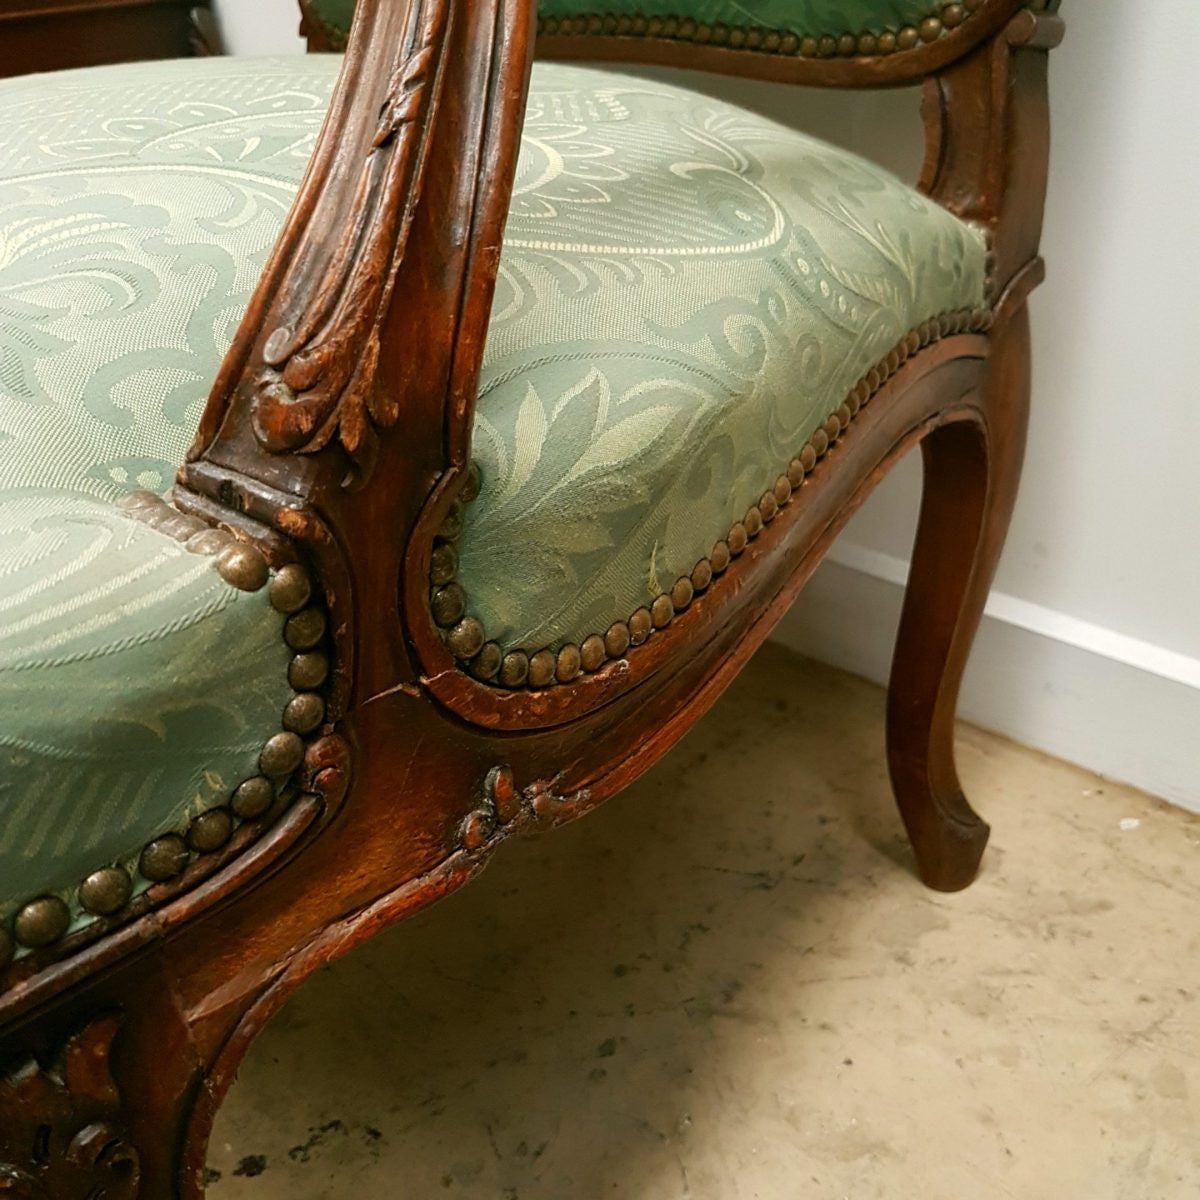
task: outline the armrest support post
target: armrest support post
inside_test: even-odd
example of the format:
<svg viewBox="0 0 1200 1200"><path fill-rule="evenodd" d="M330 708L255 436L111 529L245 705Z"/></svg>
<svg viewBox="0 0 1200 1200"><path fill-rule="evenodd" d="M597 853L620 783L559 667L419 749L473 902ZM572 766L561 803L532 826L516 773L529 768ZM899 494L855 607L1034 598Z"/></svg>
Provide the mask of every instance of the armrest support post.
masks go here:
<svg viewBox="0 0 1200 1200"><path fill-rule="evenodd" d="M467 459L477 380L513 177L532 52L535 13L532 0L365 0L359 5L344 64L316 150L286 225L214 387L179 484L308 544L325 580L342 580L332 602L343 670L354 670L341 689L353 704L413 677L398 618L403 560L419 519L436 529ZM370 654L354 653L355 645L370 637Z"/></svg>
<svg viewBox="0 0 1200 1200"><path fill-rule="evenodd" d="M1048 50L1062 39L1062 21L1046 9L1058 6L1052 1L1020 10L994 38L926 81L923 109L927 141L921 189L959 216L985 225L991 237L993 258L991 280L993 301L1003 294L1009 283L1037 257L1042 226L1049 157Z"/></svg>

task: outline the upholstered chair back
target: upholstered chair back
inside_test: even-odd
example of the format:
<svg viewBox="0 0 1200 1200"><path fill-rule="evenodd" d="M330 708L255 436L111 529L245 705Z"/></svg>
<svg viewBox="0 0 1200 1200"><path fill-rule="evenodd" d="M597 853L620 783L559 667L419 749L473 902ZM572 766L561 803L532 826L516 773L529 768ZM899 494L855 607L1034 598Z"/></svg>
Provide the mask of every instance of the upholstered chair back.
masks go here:
<svg viewBox="0 0 1200 1200"><path fill-rule="evenodd" d="M611 35L677 39L703 45L726 46L813 58L885 55L935 41L964 22L982 4L982 0L770 0L538 0L540 31L548 35ZM337 45L349 28L356 0L301 0L309 20L324 30L326 44Z"/></svg>
<svg viewBox="0 0 1200 1200"><path fill-rule="evenodd" d="M740 0L539 0L539 14L546 32L659 36L706 43L824 57L905 49L937 39L945 30L961 24L975 4L946 3L942 0L751 0L750 4Z"/></svg>

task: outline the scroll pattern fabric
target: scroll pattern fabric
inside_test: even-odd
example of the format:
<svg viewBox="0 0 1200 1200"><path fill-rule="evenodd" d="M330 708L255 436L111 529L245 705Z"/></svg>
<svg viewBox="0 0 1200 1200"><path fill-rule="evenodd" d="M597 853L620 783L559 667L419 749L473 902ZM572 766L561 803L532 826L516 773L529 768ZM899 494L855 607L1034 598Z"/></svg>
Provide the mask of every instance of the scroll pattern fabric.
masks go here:
<svg viewBox="0 0 1200 1200"><path fill-rule="evenodd" d="M37 892L67 889L89 870L132 854L150 837L181 825L254 773L263 738L276 730L289 691L281 624L262 594L236 593L203 558L117 512L112 501L137 488L166 491L190 441L208 389L293 197L328 102L330 70L297 77L291 65L212 63L109 68L19 79L0 85L0 917Z"/></svg>
<svg viewBox="0 0 1200 1200"><path fill-rule="evenodd" d="M166 489L305 169L340 62L325 57L146 64L16 80L0 85L0 914L34 890L63 888L208 803L254 770L254 755L287 699L286 654L263 594L238 594L175 543L118 515L111 502L133 488ZM600 631L671 586L762 492L851 386L908 329L934 314L983 302L985 251L982 235L866 161L694 92L595 69L537 66L483 371L473 444L484 487L466 513L459 578L491 637L532 651Z"/></svg>

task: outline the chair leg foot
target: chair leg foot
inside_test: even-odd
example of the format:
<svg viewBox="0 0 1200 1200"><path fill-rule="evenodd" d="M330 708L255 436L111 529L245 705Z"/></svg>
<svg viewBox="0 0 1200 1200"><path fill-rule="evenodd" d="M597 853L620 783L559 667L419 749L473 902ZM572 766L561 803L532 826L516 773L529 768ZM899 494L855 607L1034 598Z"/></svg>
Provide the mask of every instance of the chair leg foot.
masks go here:
<svg viewBox="0 0 1200 1200"><path fill-rule="evenodd" d="M897 787L896 795L916 857L918 874L927 887L942 892L962 891L976 879L991 827L975 813L961 791L952 795L940 795L929 787L917 792L902 792Z"/></svg>
<svg viewBox="0 0 1200 1200"><path fill-rule="evenodd" d="M889 769L895 796L913 847L921 880L936 890L957 891L974 881L990 829L971 808L958 781L954 758L954 721L961 679L1005 538L1020 476L1028 417L1029 365L1028 320L1023 310L993 334L993 347L979 420L959 420L935 428L923 442L925 484L917 536L889 686L887 728Z"/></svg>

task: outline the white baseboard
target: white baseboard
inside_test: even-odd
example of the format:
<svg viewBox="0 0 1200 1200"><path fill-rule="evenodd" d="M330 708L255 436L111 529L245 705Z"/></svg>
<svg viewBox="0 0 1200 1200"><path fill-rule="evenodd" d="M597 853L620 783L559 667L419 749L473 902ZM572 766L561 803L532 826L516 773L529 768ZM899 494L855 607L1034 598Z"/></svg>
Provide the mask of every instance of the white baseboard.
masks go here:
<svg viewBox="0 0 1200 1200"><path fill-rule="evenodd" d="M962 718L1200 813L1200 661L1002 593L992 593L966 675L959 711ZM886 682L907 572L904 561L851 543L838 543L772 636L809 656L880 683Z"/></svg>

